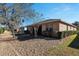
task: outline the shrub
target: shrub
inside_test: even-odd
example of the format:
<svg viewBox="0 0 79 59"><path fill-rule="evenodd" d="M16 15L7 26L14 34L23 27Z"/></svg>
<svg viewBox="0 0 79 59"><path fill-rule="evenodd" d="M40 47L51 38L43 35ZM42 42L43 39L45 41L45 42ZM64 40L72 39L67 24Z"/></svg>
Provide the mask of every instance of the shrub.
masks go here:
<svg viewBox="0 0 79 59"><path fill-rule="evenodd" d="M61 31L63 32L58 32L57 34L59 39L61 39L74 34L77 34L78 31Z"/></svg>
<svg viewBox="0 0 79 59"><path fill-rule="evenodd" d="M58 37L56 38L61 39L63 37L62 34L62 32L59 32L57 33Z"/></svg>
<svg viewBox="0 0 79 59"><path fill-rule="evenodd" d="M4 28L0 28L0 34L4 33L5 29Z"/></svg>

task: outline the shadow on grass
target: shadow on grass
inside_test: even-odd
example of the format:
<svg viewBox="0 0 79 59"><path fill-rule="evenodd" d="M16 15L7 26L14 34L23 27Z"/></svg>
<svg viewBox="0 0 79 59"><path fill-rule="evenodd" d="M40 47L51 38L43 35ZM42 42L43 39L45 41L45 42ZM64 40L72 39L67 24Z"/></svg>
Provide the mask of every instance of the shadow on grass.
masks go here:
<svg viewBox="0 0 79 59"><path fill-rule="evenodd" d="M15 35L17 36L17 40L22 41L33 39L39 39L52 40L60 40L58 39L53 37L49 37L41 36L35 37L31 35L31 36L23 34L19 35Z"/></svg>
<svg viewBox="0 0 79 59"><path fill-rule="evenodd" d="M69 47L77 49L79 49L79 35L77 35L74 40L70 43Z"/></svg>

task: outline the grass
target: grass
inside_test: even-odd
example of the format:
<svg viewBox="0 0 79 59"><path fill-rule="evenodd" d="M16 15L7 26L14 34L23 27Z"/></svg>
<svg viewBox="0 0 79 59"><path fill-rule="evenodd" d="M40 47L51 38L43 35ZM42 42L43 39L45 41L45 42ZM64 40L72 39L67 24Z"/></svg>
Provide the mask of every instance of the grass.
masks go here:
<svg viewBox="0 0 79 59"><path fill-rule="evenodd" d="M72 35L68 37L68 39L67 37L63 43L55 47L49 49L47 53L48 53L48 55L63 56L79 56L79 50L74 48L69 47L69 46L71 43L72 42L73 42L77 35Z"/></svg>
<svg viewBox="0 0 79 59"><path fill-rule="evenodd" d="M65 39L66 40L62 43L64 44L58 45L61 47L65 47L69 46L70 43L75 39L77 35L75 34L76 35L72 35Z"/></svg>

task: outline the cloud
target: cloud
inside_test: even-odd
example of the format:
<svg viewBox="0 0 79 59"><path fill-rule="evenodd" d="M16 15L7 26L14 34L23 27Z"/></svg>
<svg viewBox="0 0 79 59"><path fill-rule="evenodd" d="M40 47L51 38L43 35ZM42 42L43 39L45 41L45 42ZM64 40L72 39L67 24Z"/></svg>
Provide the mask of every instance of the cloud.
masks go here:
<svg viewBox="0 0 79 59"><path fill-rule="evenodd" d="M72 8L68 6L62 6L64 7L59 7L53 8L53 10L62 11L68 11L72 10Z"/></svg>
<svg viewBox="0 0 79 59"><path fill-rule="evenodd" d="M69 11L73 9L70 7L63 7L62 10L65 11Z"/></svg>

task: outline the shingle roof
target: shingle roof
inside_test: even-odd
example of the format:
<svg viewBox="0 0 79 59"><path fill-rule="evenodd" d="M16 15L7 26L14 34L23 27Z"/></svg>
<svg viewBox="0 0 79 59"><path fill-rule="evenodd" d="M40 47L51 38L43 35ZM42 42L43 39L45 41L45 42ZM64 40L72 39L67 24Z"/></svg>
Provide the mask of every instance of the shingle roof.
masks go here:
<svg viewBox="0 0 79 59"><path fill-rule="evenodd" d="M45 23L52 22L61 22L70 26L76 27L77 26L73 25L61 20L62 19L49 19L36 23L35 23L27 26L32 26Z"/></svg>

